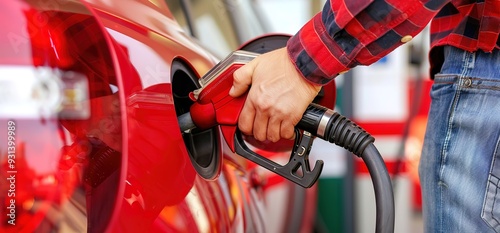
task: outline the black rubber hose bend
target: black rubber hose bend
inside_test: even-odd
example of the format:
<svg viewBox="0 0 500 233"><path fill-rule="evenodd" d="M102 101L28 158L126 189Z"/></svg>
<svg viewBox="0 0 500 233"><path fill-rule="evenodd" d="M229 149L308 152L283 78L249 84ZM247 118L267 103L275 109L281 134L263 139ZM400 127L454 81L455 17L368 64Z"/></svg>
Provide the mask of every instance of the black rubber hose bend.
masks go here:
<svg viewBox="0 0 500 233"><path fill-rule="evenodd" d="M319 105L311 104L308 107L297 127L313 134L318 137L342 147L358 156L362 158L368 169L374 186L376 205L376 233L394 233L395 214L394 199L392 184L385 163L377 149L373 144L374 138L363 129L347 118L334 111Z"/></svg>
<svg viewBox="0 0 500 233"><path fill-rule="evenodd" d="M384 161L376 148L373 144L369 144L363 152L361 156L369 171L372 181L374 187L376 203L376 233L394 233L395 215L394 198L391 180L388 174Z"/></svg>

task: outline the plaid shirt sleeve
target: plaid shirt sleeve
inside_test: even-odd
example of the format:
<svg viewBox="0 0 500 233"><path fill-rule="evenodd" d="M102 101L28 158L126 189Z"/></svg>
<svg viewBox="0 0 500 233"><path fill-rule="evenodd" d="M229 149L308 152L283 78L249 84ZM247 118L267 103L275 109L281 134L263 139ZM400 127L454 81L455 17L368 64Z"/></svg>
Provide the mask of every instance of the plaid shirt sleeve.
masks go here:
<svg viewBox="0 0 500 233"><path fill-rule="evenodd" d="M302 75L311 82L324 85L341 73L359 65L370 65L409 40L420 32L437 13L440 8L450 0L353 0L330 0L325 3L323 11L317 14L301 28L299 32L288 41L287 47L289 55Z"/></svg>

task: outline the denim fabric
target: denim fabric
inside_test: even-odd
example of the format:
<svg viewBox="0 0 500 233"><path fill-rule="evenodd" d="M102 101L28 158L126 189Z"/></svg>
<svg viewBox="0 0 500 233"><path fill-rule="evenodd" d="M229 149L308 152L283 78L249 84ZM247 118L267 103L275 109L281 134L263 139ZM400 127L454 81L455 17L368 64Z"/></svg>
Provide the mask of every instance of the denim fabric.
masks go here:
<svg viewBox="0 0 500 233"><path fill-rule="evenodd" d="M446 60L440 73L436 75L431 92L432 101L424 144L419 169L420 180L422 188L424 225L425 232L500 232L500 72L500 54L497 49L492 53L471 53L447 46L444 51Z"/></svg>

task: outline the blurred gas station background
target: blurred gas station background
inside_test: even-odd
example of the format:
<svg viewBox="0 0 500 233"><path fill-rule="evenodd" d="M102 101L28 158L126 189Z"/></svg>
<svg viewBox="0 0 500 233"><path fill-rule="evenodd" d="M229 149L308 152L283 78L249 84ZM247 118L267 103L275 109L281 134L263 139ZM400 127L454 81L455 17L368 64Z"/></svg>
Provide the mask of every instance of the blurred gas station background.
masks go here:
<svg viewBox="0 0 500 233"><path fill-rule="evenodd" d="M393 181L396 209L396 221L395 232L422 232L420 189L418 179L418 164L430 100L428 94L431 84L428 74L428 31L426 28L421 34L376 63L368 67L357 67L336 78L337 96L335 110L355 121L375 137L375 145L383 156ZM295 34L304 23L321 10L325 0L217 0L213 1L195 0L187 0L181 1L167 0L170 9L180 23L196 38L212 52L222 58L246 41L257 36L269 33ZM325 161L325 166L317 186L318 190L314 232L373 232L375 224L375 203L372 183L367 169L361 160L341 148L332 149L333 145L317 139L311 152L312 160L320 159ZM280 216L270 215L267 220L271 226L276 221L280 221Z"/></svg>

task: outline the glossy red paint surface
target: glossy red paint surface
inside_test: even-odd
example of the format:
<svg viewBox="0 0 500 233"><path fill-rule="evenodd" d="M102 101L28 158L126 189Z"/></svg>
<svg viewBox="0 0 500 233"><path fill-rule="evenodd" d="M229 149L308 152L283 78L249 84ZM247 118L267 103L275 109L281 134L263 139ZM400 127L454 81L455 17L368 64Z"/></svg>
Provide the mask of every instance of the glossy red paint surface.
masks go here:
<svg viewBox="0 0 500 233"><path fill-rule="evenodd" d="M288 199L294 192L294 184L269 173L265 173L231 151L218 130L213 143L220 160L209 180L198 175L178 126L175 99L178 93L172 82L174 63L180 63L198 79L217 63L217 59L191 39L177 23L163 1L135 0L96 0L74 1L52 0L13 0L0 4L0 35L7 35L0 38L0 75L10 74L0 79L0 99L5 100L5 84L17 80L37 80L41 77L64 86L60 91L61 98L70 103L62 105L51 114L41 114L19 117L17 108L12 109L12 116L0 116L0 143L8 142L9 121L15 123L15 154L9 151L10 145L0 144L0 212L0 232L104 232L265 232L268 209L274 208L272 202L266 202L266 190L278 188L288 191L279 199L294 204ZM289 142L272 145L249 140L268 158L287 159ZM301 232L311 228L314 214L315 188L307 190L303 211L304 215ZM83 90L88 96L81 102L75 101L79 88L65 87L72 79L64 78L74 72L82 76L85 84ZM280 229L286 229L293 208L289 206L276 211L286 217ZM28 82L19 81L27 87L19 90L37 98L37 89L29 87ZM15 225L9 224L11 209L14 209ZM9 178L15 170L15 193ZM11 154L15 155L15 167L10 167ZM66 111L82 113L76 116L62 114ZM30 71L36 78L25 76L24 71ZM50 70L54 76L44 76L45 70ZM181 75L180 82L188 78ZM12 200L16 202L10 210Z"/></svg>
<svg viewBox="0 0 500 233"><path fill-rule="evenodd" d="M61 98L60 109L50 109L59 113L33 111L30 115L18 116L22 107L11 109L12 116L3 116L0 122L3 126L1 140L10 143L0 148L2 171L1 199L2 223L0 227L3 232L24 232L57 230L62 231L69 230L78 231L86 228L87 216L109 222L119 184L122 144L120 108L117 95L113 94L110 85L116 85L113 67L104 38L99 32L100 28L97 22L83 5L76 3L66 3L62 5L47 4L39 2L10 1L1 5L2 16L11 19L2 21L1 34L7 36L2 38L1 45L2 98L5 103L20 101L15 97L23 96L38 101L44 101L48 97ZM111 165L97 172L89 167L96 167L103 162ZM74 82L74 73L85 79L83 83ZM94 230L104 229L107 225L96 222ZM76 91L70 87L72 83L85 86ZM72 111L81 114L80 116L64 114ZM85 95L86 100L81 102L73 102ZM50 102L40 102L40 106L48 106ZM106 192L102 192L98 187L106 187ZM12 136L7 133L3 130L7 129Z"/></svg>
<svg viewBox="0 0 500 233"><path fill-rule="evenodd" d="M69 119L56 114L49 117L37 116L18 118L14 116L1 118L0 125L16 122L16 159L15 225L9 224L5 212L10 205L9 184L4 182L9 176L8 147L0 147L2 168L1 219L0 231L17 232L45 231L76 232L260 232L264 231L262 190L250 182L250 175L242 159L231 153L220 136L215 143L219 146L222 164L215 180L206 180L197 175L192 165L177 123L171 79L172 61L182 61L199 77L216 63L215 59L187 36L177 24L162 1L88 1L79 3L63 1L16 1L3 2L0 11L3 19L0 34L8 36L1 39L0 70L14 65L23 69L48 68L65 72L77 72L83 74L88 85L88 101L90 116L82 119ZM8 140L2 132L2 143Z"/></svg>

